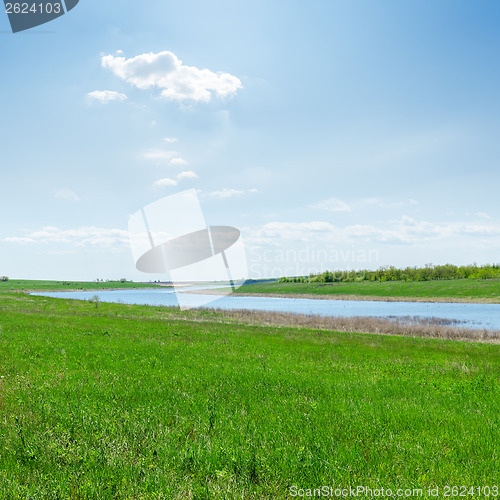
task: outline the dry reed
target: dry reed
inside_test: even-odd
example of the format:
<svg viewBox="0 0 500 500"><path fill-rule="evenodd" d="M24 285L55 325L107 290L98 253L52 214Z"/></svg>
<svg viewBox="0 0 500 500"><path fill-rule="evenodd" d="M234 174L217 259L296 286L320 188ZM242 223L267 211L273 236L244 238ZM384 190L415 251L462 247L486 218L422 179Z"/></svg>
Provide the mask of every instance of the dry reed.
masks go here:
<svg viewBox="0 0 500 500"><path fill-rule="evenodd" d="M477 342L500 343L500 330L472 329L460 326L457 321L439 318L397 317L386 318L364 317L327 317L316 315L310 315L290 313L249 310L226 310L216 309L222 322L232 322L256 325L319 329L332 331L415 337L420 337ZM210 321L214 320L213 316Z"/></svg>

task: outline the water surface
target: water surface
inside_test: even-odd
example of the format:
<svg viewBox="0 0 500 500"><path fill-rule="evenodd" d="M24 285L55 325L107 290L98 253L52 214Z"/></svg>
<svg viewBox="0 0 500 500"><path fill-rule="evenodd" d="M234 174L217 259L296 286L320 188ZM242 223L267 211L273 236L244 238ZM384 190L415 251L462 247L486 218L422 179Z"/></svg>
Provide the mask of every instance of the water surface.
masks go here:
<svg viewBox="0 0 500 500"><path fill-rule="evenodd" d="M292 298L228 296L203 295L203 288L217 288L215 287L187 287L186 290L196 290L197 294L185 294L186 299L194 308L203 299L204 307L217 308L228 310L240 309L294 313L335 317L361 317L398 318L415 317L421 319L436 318L449 320L459 326L477 329L500 330L500 304L405 302L362 301L350 300L331 300ZM64 292L46 292L33 294L44 296L71 299L87 300L96 295L104 302L175 307L179 306L174 289L139 289L137 290L88 291Z"/></svg>

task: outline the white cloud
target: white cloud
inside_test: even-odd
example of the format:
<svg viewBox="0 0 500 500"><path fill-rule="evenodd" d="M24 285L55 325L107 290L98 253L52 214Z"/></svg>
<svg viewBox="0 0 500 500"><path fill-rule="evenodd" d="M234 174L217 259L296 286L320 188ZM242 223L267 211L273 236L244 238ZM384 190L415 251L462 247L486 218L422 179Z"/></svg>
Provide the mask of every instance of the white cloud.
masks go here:
<svg viewBox="0 0 500 500"><path fill-rule="evenodd" d="M170 165L175 166L184 166L188 165L188 162L184 159L180 157L175 157L177 158L172 158L169 163Z"/></svg>
<svg viewBox="0 0 500 500"><path fill-rule="evenodd" d="M315 208L328 211L338 212L351 211L351 209L348 204L336 198L331 198L321 201L316 204L310 205L310 208Z"/></svg>
<svg viewBox="0 0 500 500"><path fill-rule="evenodd" d="M167 151L158 149L154 149L147 152L143 154L144 159L159 160L168 161L177 156L179 154L175 151Z"/></svg>
<svg viewBox="0 0 500 500"><path fill-rule="evenodd" d="M6 237L1 241L9 243L19 243L23 244L28 243L32 243L36 242L36 240L30 237Z"/></svg>
<svg viewBox="0 0 500 500"><path fill-rule="evenodd" d="M54 197L60 199L68 201L76 201L76 202L80 201L80 199L77 194L73 191L67 188L63 188L54 191Z"/></svg>
<svg viewBox="0 0 500 500"><path fill-rule="evenodd" d="M170 144L178 142L178 138L172 137L166 137L162 139L164 140L163 141Z"/></svg>
<svg viewBox="0 0 500 500"><path fill-rule="evenodd" d="M177 175L177 179L179 180L184 179L194 179L198 178L198 176L195 172L191 171L183 171Z"/></svg>
<svg viewBox="0 0 500 500"><path fill-rule="evenodd" d="M170 178L163 178L154 182L154 185L158 187L169 186L175 186L179 183L175 180Z"/></svg>
<svg viewBox="0 0 500 500"><path fill-rule="evenodd" d="M488 214L484 212L479 212L475 213L476 216L487 220L492 220L492 217Z"/></svg>
<svg viewBox="0 0 500 500"><path fill-rule="evenodd" d="M142 155L144 159L157 161L156 162L157 165L166 165L176 167L183 167L189 165L188 161L181 157L177 151L172 151L161 149L152 149L147 151Z"/></svg>
<svg viewBox="0 0 500 500"><path fill-rule="evenodd" d="M94 100L98 101L104 104L114 101L123 101L127 100L127 96L125 94L114 91L104 90L106 91L100 91L96 90L87 94L87 96Z"/></svg>
<svg viewBox="0 0 500 500"><path fill-rule="evenodd" d="M345 212L364 207L375 207L387 209L401 208L411 206L415 207L419 205L418 201L411 199L404 201L396 201L386 200L382 198L366 198L354 201L350 204L347 203L337 198L334 197L329 199L323 200L315 204L309 205L309 208L321 209L322 210L334 212Z"/></svg>
<svg viewBox="0 0 500 500"><path fill-rule="evenodd" d="M73 229L64 230L56 227L47 226L38 231L30 232L21 237L5 237L2 241L10 243L19 243L23 244L34 243L41 243L45 244L52 243L57 243L70 244L80 247L84 246L95 247L110 247L119 245L121 246L129 244L129 238L128 231L120 229L108 229L89 226Z"/></svg>
<svg viewBox="0 0 500 500"><path fill-rule="evenodd" d="M225 188L224 189L216 191L209 193L210 196L217 198L226 198L243 195L245 191Z"/></svg>
<svg viewBox="0 0 500 500"><path fill-rule="evenodd" d="M327 222L321 221L312 221L304 223L273 222L265 224L261 229L261 235L265 237L275 238L277 237L287 239L296 239L300 240L313 234L321 235L322 234L330 234L338 230L334 225Z"/></svg>
<svg viewBox="0 0 500 500"><path fill-rule="evenodd" d="M185 66L176 55L168 51L156 53L145 53L129 59L108 55L102 57L102 66L110 70L121 79L141 89L147 89L153 87L162 89L161 94L166 99L182 101L187 100L202 102L209 102L213 96L222 97L233 96L242 86L241 81L235 76L228 73L216 72L206 69L200 69L193 66Z"/></svg>
<svg viewBox="0 0 500 500"><path fill-rule="evenodd" d="M347 243L351 244L361 241L368 244L378 244L415 245L432 243L460 242L465 245L465 238L476 244L483 245L490 248L492 244L492 239L500 243L500 224L486 222L479 224L475 224L463 222L440 222L419 221L403 215L400 219L387 221L378 225L369 224L365 225L359 224L340 227L327 222L315 221L302 223L288 222L271 222L252 230L250 236L253 241L262 244L273 244L276 240L315 241L320 243L343 244Z"/></svg>
<svg viewBox="0 0 500 500"><path fill-rule="evenodd" d="M212 197L217 198L222 198L220 199L234 197L243 195L246 193L254 193L258 192L258 189L252 188L253 189L241 190L225 188L224 189L215 191L208 193L207 194Z"/></svg>

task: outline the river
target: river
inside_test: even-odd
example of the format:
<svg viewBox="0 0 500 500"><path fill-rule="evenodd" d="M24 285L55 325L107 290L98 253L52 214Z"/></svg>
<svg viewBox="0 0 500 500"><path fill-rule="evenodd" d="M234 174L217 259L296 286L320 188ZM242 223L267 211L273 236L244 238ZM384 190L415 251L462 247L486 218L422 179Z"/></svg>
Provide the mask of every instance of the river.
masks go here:
<svg viewBox="0 0 500 500"><path fill-rule="evenodd" d="M211 301L206 307L228 310L240 309L282 312L337 317L415 318L421 319L436 318L449 320L451 324L472 329L500 330L500 304L413 302L397 302L342 300L323 300L317 299L240 296L231 295L227 296L205 295L202 288L188 287L189 293L184 295L194 308L198 303ZM96 295L104 302L176 307L178 304L175 292L171 289L129 289L123 290L56 292L37 293L33 295L70 299L87 300Z"/></svg>

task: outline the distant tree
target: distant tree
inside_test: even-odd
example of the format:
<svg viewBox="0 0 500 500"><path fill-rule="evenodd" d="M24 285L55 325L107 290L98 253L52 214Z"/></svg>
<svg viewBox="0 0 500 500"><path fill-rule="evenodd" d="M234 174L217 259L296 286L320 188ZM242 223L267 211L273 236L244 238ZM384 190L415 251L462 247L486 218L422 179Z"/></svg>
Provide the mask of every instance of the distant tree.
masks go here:
<svg viewBox="0 0 500 500"><path fill-rule="evenodd" d="M9 281L9 277L5 276L1 276L0 279L0 281L5 282Z"/></svg>
<svg viewBox="0 0 500 500"><path fill-rule="evenodd" d="M328 283L334 281L334 277L332 273L329 271L325 271L323 274L323 278L324 282Z"/></svg>
<svg viewBox="0 0 500 500"><path fill-rule="evenodd" d="M128 280L125 278L121 278L120 281L122 283L124 283Z"/></svg>
<svg viewBox="0 0 500 500"><path fill-rule="evenodd" d="M460 267L450 264L439 265L427 264L423 267L408 267L401 269L391 266L382 267L377 270L341 271L332 272L328 271L316 274L310 274L309 277L297 277L293 278L285 277L279 279L280 283L289 282L300 282L308 279L309 283L349 282L356 281L420 281L441 280L464 279L487 279L500 278L500 264L488 264L481 266L474 264Z"/></svg>

